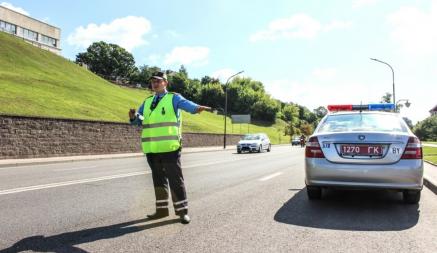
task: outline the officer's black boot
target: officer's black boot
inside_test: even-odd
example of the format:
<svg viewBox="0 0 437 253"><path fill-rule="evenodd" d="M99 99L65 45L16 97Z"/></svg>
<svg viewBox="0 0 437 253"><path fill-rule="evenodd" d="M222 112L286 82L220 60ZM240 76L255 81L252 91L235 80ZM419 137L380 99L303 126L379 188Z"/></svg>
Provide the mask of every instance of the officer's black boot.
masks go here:
<svg viewBox="0 0 437 253"><path fill-rule="evenodd" d="M189 214L180 214L180 220L182 224L189 224L191 220L189 216L187 215Z"/></svg>
<svg viewBox="0 0 437 253"><path fill-rule="evenodd" d="M163 218L169 216L169 212L168 209L157 209L155 213L150 215L148 215L146 216L150 219L158 219Z"/></svg>

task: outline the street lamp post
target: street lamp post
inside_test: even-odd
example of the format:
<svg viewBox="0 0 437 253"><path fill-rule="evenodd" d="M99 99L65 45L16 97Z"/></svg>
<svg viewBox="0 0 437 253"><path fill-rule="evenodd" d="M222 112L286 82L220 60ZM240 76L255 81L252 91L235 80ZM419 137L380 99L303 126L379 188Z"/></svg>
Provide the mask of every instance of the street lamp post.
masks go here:
<svg viewBox="0 0 437 253"><path fill-rule="evenodd" d="M383 61L379 60L375 58L370 58L371 60L379 62L384 64L390 67L390 68L392 72L393 88L393 100L395 112L397 110L397 106L395 100L396 102L395 95L395 86L394 75L394 71L391 65Z"/></svg>
<svg viewBox="0 0 437 253"><path fill-rule="evenodd" d="M396 105L396 108L398 108L398 103L399 105L401 101L403 101L406 107L407 107L408 109L411 104L408 99L401 99L397 101L395 105ZM399 109L400 111L400 108Z"/></svg>
<svg viewBox="0 0 437 253"><path fill-rule="evenodd" d="M227 119L226 121L227 111L227 86L230 80L234 77L244 72L245 71L241 71L233 75L228 78L225 84L225 102L224 119L224 149L226 149L226 129L227 123L226 125Z"/></svg>

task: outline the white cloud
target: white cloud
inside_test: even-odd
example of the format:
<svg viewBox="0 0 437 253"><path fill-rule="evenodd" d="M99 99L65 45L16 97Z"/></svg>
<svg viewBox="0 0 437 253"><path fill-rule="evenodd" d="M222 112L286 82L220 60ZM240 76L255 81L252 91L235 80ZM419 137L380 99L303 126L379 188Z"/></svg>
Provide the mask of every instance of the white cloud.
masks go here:
<svg viewBox="0 0 437 253"><path fill-rule="evenodd" d="M146 59L148 60L147 63L149 65L158 65L159 62L161 58L161 56L157 54L153 54L151 55Z"/></svg>
<svg viewBox="0 0 437 253"><path fill-rule="evenodd" d="M180 36L182 35L177 32L173 30L167 30L163 33L167 34L165 35L171 38L177 38L182 37Z"/></svg>
<svg viewBox="0 0 437 253"><path fill-rule="evenodd" d="M379 103L381 97L387 90L387 86L380 83L374 83L370 84L352 80L348 81L335 78L335 80L321 80L315 79L308 81L300 81L285 79L263 81L266 91L274 97L284 102L293 102L307 107L311 110L321 106L326 106L330 104L358 104ZM401 93L397 94L400 98L408 98L411 103L410 108L402 108L401 115L409 118L415 122L423 119L429 116L428 111L435 105L435 101L432 96L423 96L423 91L420 89L405 90L406 95Z"/></svg>
<svg viewBox="0 0 437 253"><path fill-rule="evenodd" d="M333 30L341 30L349 28L352 26L352 22L348 21L349 22L334 20L324 26L323 29L324 32L329 32Z"/></svg>
<svg viewBox="0 0 437 253"><path fill-rule="evenodd" d="M437 3L433 2L430 11L423 11L415 7L402 7L392 14L388 15L387 19L389 23L393 28L391 35L392 41L398 45L401 50L411 56L429 55L430 54L437 53L437 47L435 46L437 43L437 24Z"/></svg>
<svg viewBox="0 0 437 253"><path fill-rule="evenodd" d="M230 68L223 68L225 69L220 69L216 71L211 74L211 77L219 79L222 83L226 82L228 78L235 74L240 72ZM237 75L240 77L246 77L244 74L244 73Z"/></svg>
<svg viewBox="0 0 437 253"><path fill-rule="evenodd" d="M20 13L25 15L30 16L29 12L28 12L22 8L21 7L17 7L10 3L6 2L1 2L3 3L0 3L1 6L5 7Z"/></svg>
<svg viewBox="0 0 437 253"><path fill-rule="evenodd" d="M312 74L315 78L323 80L327 80L331 79L335 77L337 73L337 70L334 68L317 68L313 70Z"/></svg>
<svg viewBox="0 0 437 253"><path fill-rule="evenodd" d="M267 29L259 31L252 35L249 40L253 42L261 40L276 40L282 38L299 38L310 39L315 37L319 32L321 28L321 24L313 18L305 14L297 14L292 17L274 20L270 22Z"/></svg>
<svg viewBox="0 0 437 253"><path fill-rule="evenodd" d="M274 41L280 39L312 39L316 37L321 32L327 32L331 31L335 29L344 29L349 27L352 25L350 22L338 21L333 21L325 25L322 24L317 20L310 16L306 14L297 14L287 18L277 19L270 22L267 29L261 30L251 35L249 40L252 42L263 40L269 40Z"/></svg>
<svg viewBox="0 0 437 253"><path fill-rule="evenodd" d="M284 79L280 80L263 81L267 92L271 94L274 97L286 102L294 102L312 109L316 108L319 106L326 106L330 104L347 104L372 103L378 102L380 96L376 96L375 94L383 94L383 88L378 89L372 88L365 84L353 81L347 82L321 82L316 80L313 82L305 82Z"/></svg>
<svg viewBox="0 0 437 253"><path fill-rule="evenodd" d="M352 6L354 9L358 9L363 7L373 5L379 1L380 0L355 0L352 5Z"/></svg>
<svg viewBox="0 0 437 253"><path fill-rule="evenodd" d="M107 24L105 23L99 25L91 23L84 27L81 26L75 29L73 33L69 35L67 40L69 44L85 48L94 42L99 41L104 41L108 43L112 43L117 44L129 51L147 43L144 37L151 29L151 25L150 21L143 17L128 16L123 18L118 18Z"/></svg>
<svg viewBox="0 0 437 253"><path fill-rule="evenodd" d="M164 63L168 65L188 65L192 64L197 66L206 65L208 62L209 48L205 47L192 47L182 46L180 47L175 47L170 53L166 54L165 58Z"/></svg>

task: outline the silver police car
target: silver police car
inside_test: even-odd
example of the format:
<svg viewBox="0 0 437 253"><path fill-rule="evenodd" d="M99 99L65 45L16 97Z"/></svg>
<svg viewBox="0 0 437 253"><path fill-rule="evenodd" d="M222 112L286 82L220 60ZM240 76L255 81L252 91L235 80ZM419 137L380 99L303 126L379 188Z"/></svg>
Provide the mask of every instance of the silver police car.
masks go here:
<svg viewBox="0 0 437 253"><path fill-rule="evenodd" d="M372 104L370 105L338 105L328 106L329 113L321 121L312 136L308 140L305 152L305 165L307 192L309 199L321 199L323 188L338 187L386 189L398 190L403 192L404 201L411 204L418 203L423 185L423 159L421 142L411 131L403 120L397 113L377 111L381 110L394 109L394 104Z"/></svg>

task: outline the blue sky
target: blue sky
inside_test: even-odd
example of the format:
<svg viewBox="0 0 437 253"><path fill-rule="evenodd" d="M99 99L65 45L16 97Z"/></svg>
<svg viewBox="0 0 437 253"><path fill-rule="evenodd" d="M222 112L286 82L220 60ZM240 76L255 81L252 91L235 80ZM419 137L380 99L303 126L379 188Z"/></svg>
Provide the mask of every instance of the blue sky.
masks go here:
<svg viewBox="0 0 437 253"><path fill-rule="evenodd" d="M19 9L32 17L45 21L62 29L61 47L63 56L74 60L77 53L84 51L92 41L102 40L118 44L132 52L138 65L154 65L167 69L178 70L180 65L184 64L192 78L199 78L205 75L217 76L222 79L244 69L244 75L263 82L267 90L273 97L298 103L312 109L322 105L345 103L350 104L378 102L385 92L392 92L392 74L387 66L369 59L371 57L385 61L392 65L395 71L396 99L409 99L412 107L403 109L400 113L416 122L429 116L429 110L437 104L437 1L428 0L408 1L404 0L298 1L199 1L110 1L106 0L65 2L44 0L38 1L16 1L8 0L0 4Z"/></svg>

